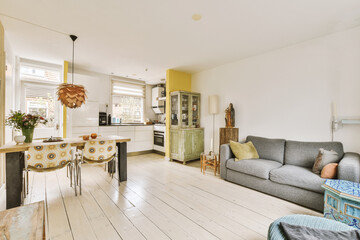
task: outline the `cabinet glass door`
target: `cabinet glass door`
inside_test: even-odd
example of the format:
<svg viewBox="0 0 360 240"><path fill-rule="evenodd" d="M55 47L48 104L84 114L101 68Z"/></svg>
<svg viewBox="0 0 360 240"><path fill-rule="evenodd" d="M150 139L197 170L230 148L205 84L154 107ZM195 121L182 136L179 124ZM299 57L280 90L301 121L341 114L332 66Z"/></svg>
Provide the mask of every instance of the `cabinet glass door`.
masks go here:
<svg viewBox="0 0 360 240"><path fill-rule="evenodd" d="M189 125L189 105L190 99L189 95L185 94L181 94L181 127L188 127Z"/></svg>
<svg viewBox="0 0 360 240"><path fill-rule="evenodd" d="M199 109L200 101L200 96L196 95L192 95L192 107L191 105L192 113L192 127L200 128L200 113Z"/></svg>
<svg viewBox="0 0 360 240"><path fill-rule="evenodd" d="M179 122L178 123L178 118L179 108L178 110L179 104L178 95L171 95L171 125L173 126L177 126Z"/></svg>

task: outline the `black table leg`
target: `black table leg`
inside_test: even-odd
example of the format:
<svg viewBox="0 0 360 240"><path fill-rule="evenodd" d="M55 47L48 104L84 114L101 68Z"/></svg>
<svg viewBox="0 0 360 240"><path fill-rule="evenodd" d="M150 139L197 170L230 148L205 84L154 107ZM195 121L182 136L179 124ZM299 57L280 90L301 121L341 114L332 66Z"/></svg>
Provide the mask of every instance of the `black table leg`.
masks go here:
<svg viewBox="0 0 360 240"><path fill-rule="evenodd" d="M22 187L24 163L24 152L14 152L12 153L6 153L6 208L8 209L22 205Z"/></svg>
<svg viewBox="0 0 360 240"><path fill-rule="evenodd" d="M118 151L118 178L120 182L125 181L127 181L127 143L125 142L120 142L122 143L117 143Z"/></svg>

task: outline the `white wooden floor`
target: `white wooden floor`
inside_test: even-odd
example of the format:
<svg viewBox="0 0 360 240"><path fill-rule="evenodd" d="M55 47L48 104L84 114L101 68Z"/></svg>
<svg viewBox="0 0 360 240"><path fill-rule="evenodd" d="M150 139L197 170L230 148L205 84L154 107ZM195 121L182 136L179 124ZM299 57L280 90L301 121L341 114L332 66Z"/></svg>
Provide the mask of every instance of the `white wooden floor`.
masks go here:
<svg viewBox="0 0 360 240"><path fill-rule="evenodd" d="M191 163L185 166L179 163L166 161L162 156L156 154L128 157L128 181L121 183L119 188L116 178L111 179L102 167L83 166L83 195L75 198L73 189L69 187L69 180L66 176L66 170L49 173L36 173L30 175L30 191L25 204L45 199L47 210L47 235L49 239L102 239L202 239L266 239L267 230L270 223L281 216L300 213L320 216L320 214L299 206L225 181L215 177L210 169L205 176L200 173L199 162Z"/></svg>

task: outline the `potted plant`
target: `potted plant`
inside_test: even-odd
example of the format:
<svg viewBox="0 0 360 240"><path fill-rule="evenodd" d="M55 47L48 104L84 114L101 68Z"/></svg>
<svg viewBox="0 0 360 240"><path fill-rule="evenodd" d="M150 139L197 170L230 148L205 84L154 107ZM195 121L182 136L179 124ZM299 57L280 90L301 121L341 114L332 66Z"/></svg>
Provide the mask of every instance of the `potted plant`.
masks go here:
<svg viewBox="0 0 360 240"><path fill-rule="evenodd" d="M21 112L22 111L11 111L10 115L6 120L6 125L7 125L15 129L21 130L24 137L25 135L25 142L27 143L32 143L34 128L40 123L44 124L48 121L46 119L39 115L26 114Z"/></svg>

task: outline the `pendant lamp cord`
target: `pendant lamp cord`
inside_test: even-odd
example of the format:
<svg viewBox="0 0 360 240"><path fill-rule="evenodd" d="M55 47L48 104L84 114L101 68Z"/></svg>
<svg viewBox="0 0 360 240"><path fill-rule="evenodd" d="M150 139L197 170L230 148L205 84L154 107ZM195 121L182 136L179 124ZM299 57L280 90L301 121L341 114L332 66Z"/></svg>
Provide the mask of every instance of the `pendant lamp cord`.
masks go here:
<svg viewBox="0 0 360 240"><path fill-rule="evenodd" d="M70 35L71 40L72 38L73 44L72 59L72 85L74 82L74 45L75 41L77 38L78 37L74 35Z"/></svg>
<svg viewBox="0 0 360 240"><path fill-rule="evenodd" d="M72 85L74 82L74 45L75 41L73 39L73 44L72 59Z"/></svg>

